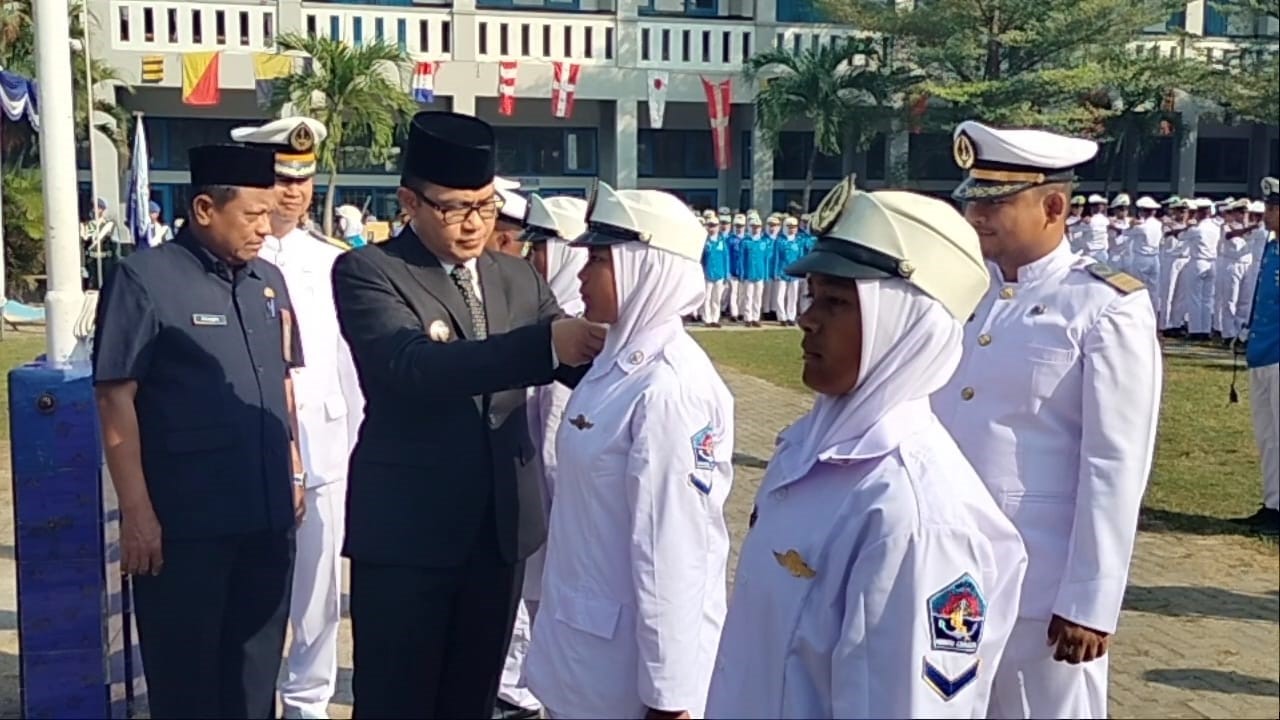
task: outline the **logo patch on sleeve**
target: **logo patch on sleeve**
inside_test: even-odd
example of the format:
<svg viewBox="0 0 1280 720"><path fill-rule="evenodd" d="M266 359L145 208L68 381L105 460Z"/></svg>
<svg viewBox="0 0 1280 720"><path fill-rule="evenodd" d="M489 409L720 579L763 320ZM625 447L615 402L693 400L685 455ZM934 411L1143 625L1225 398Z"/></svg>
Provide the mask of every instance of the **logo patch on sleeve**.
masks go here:
<svg viewBox="0 0 1280 720"><path fill-rule="evenodd" d="M955 677L950 677L926 658L923 662L922 677L926 685L933 689L945 701L949 701L977 678L980 663L977 659L970 666Z"/></svg>
<svg viewBox="0 0 1280 720"><path fill-rule="evenodd" d="M692 436L691 442L695 468L703 470L712 470L716 468L715 451L716 445L713 433L712 426L709 424Z"/></svg>
<svg viewBox="0 0 1280 720"><path fill-rule="evenodd" d="M987 607L986 602L976 581L966 573L928 598L927 605L930 623L931 642L934 650L972 654L977 651L981 638Z"/></svg>

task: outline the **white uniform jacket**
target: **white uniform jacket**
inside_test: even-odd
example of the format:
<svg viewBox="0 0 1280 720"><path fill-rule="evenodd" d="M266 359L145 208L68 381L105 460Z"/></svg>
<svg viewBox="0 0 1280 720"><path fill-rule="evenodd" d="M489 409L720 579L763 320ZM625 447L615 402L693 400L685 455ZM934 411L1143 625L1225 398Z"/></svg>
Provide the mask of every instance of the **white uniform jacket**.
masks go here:
<svg viewBox="0 0 1280 720"><path fill-rule="evenodd" d="M923 399L896 406L861 438L821 453L800 477L786 477L772 464L757 494L754 524L744 541L707 707L707 718L985 718L992 680L1016 616L1027 558L1020 538Z"/></svg>
<svg viewBox="0 0 1280 720"><path fill-rule="evenodd" d="M306 366L293 371L294 392L300 435L300 447L307 476L307 488L346 480L350 453L355 443L362 418L364 404L350 352L339 330L332 292L331 271L334 261L343 251L299 228L281 238L269 237L260 254L262 258L276 265L284 276L293 303Z"/></svg>
<svg viewBox="0 0 1280 720"><path fill-rule="evenodd" d="M536 618L525 672L530 688L552 714L566 718L642 718L647 708L689 711L693 717L701 717L724 616L729 538L722 511L732 481L733 399L707 357L676 321L637 336L605 372L590 374L572 393L558 432L556 477L540 608Z"/></svg>
<svg viewBox="0 0 1280 720"><path fill-rule="evenodd" d="M1201 262L1211 262L1216 261L1218 254L1218 248L1222 233L1222 226L1212 218L1208 218L1192 224L1181 234L1180 241L1185 244L1191 260Z"/></svg>
<svg viewBox="0 0 1280 720"><path fill-rule="evenodd" d="M526 406L528 424L533 447L538 449L542 473L544 510L549 518L558 464L555 446L556 437L571 390L557 381L547 385L531 388ZM541 583L545 560L545 545L526 560L525 577L522 596L525 601L538 602L541 597Z"/></svg>
<svg viewBox="0 0 1280 720"><path fill-rule="evenodd" d="M966 329L965 355L951 382L933 396L935 412L1023 537L1029 557L1020 617L1048 620L1053 614L1101 632L1115 632L1127 579L1141 501L1150 473L1161 392L1162 366L1152 306L1146 289L1125 292L1093 274L1091 258L1075 258L1063 244L1057 250L1018 271L1018 281L1005 283L993 265L993 283Z"/></svg>

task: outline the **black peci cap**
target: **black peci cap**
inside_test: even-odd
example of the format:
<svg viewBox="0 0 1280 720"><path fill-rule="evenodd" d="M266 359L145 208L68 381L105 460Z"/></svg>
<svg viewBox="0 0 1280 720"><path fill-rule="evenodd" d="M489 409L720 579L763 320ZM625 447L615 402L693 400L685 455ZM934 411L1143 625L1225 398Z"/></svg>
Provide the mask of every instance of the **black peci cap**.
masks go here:
<svg viewBox="0 0 1280 720"><path fill-rule="evenodd" d="M402 176L415 178L448 188L461 189L478 189L493 182L495 174L495 139L492 126L476 117L450 112L419 112L411 121L407 144L403 154Z"/></svg>
<svg viewBox="0 0 1280 720"><path fill-rule="evenodd" d="M229 144L218 144L192 147L188 152L192 187L219 186L270 188L276 185L275 154L271 149Z"/></svg>

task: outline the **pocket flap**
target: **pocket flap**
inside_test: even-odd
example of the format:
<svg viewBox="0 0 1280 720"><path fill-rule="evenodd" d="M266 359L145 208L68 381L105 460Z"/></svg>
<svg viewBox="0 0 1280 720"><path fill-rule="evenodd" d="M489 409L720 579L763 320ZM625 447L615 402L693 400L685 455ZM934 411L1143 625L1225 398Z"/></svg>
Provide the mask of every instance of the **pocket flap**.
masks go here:
<svg viewBox="0 0 1280 720"><path fill-rule="evenodd" d="M215 426L203 428L171 430L166 433L166 444L169 450L174 453L184 453L207 452L235 446L236 435L234 429L229 426Z"/></svg>
<svg viewBox="0 0 1280 720"><path fill-rule="evenodd" d="M344 417L348 414L348 408L344 397L340 395L331 395L325 398L324 403L325 414L326 420L331 421Z"/></svg>
<svg viewBox="0 0 1280 720"><path fill-rule="evenodd" d="M618 603L579 592L567 591L562 594L562 602L556 611L556 619L576 629L606 640L611 640L614 636L621 607Z"/></svg>

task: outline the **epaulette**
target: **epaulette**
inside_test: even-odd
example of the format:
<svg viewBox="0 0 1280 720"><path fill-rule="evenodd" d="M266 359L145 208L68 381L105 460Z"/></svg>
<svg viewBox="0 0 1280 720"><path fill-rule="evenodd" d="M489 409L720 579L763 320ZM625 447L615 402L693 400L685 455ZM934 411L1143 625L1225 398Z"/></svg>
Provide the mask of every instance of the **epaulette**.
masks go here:
<svg viewBox="0 0 1280 720"><path fill-rule="evenodd" d="M1129 294L1145 288L1144 283L1137 278L1101 262L1095 262L1086 267L1090 274L1111 286L1122 294Z"/></svg>
<svg viewBox="0 0 1280 720"><path fill-rule="evenodd" d="M309 235L316 239L345 251L351 249L349 245L343 241L326 235L313 229L308 229L307 231Z"/></svg>

